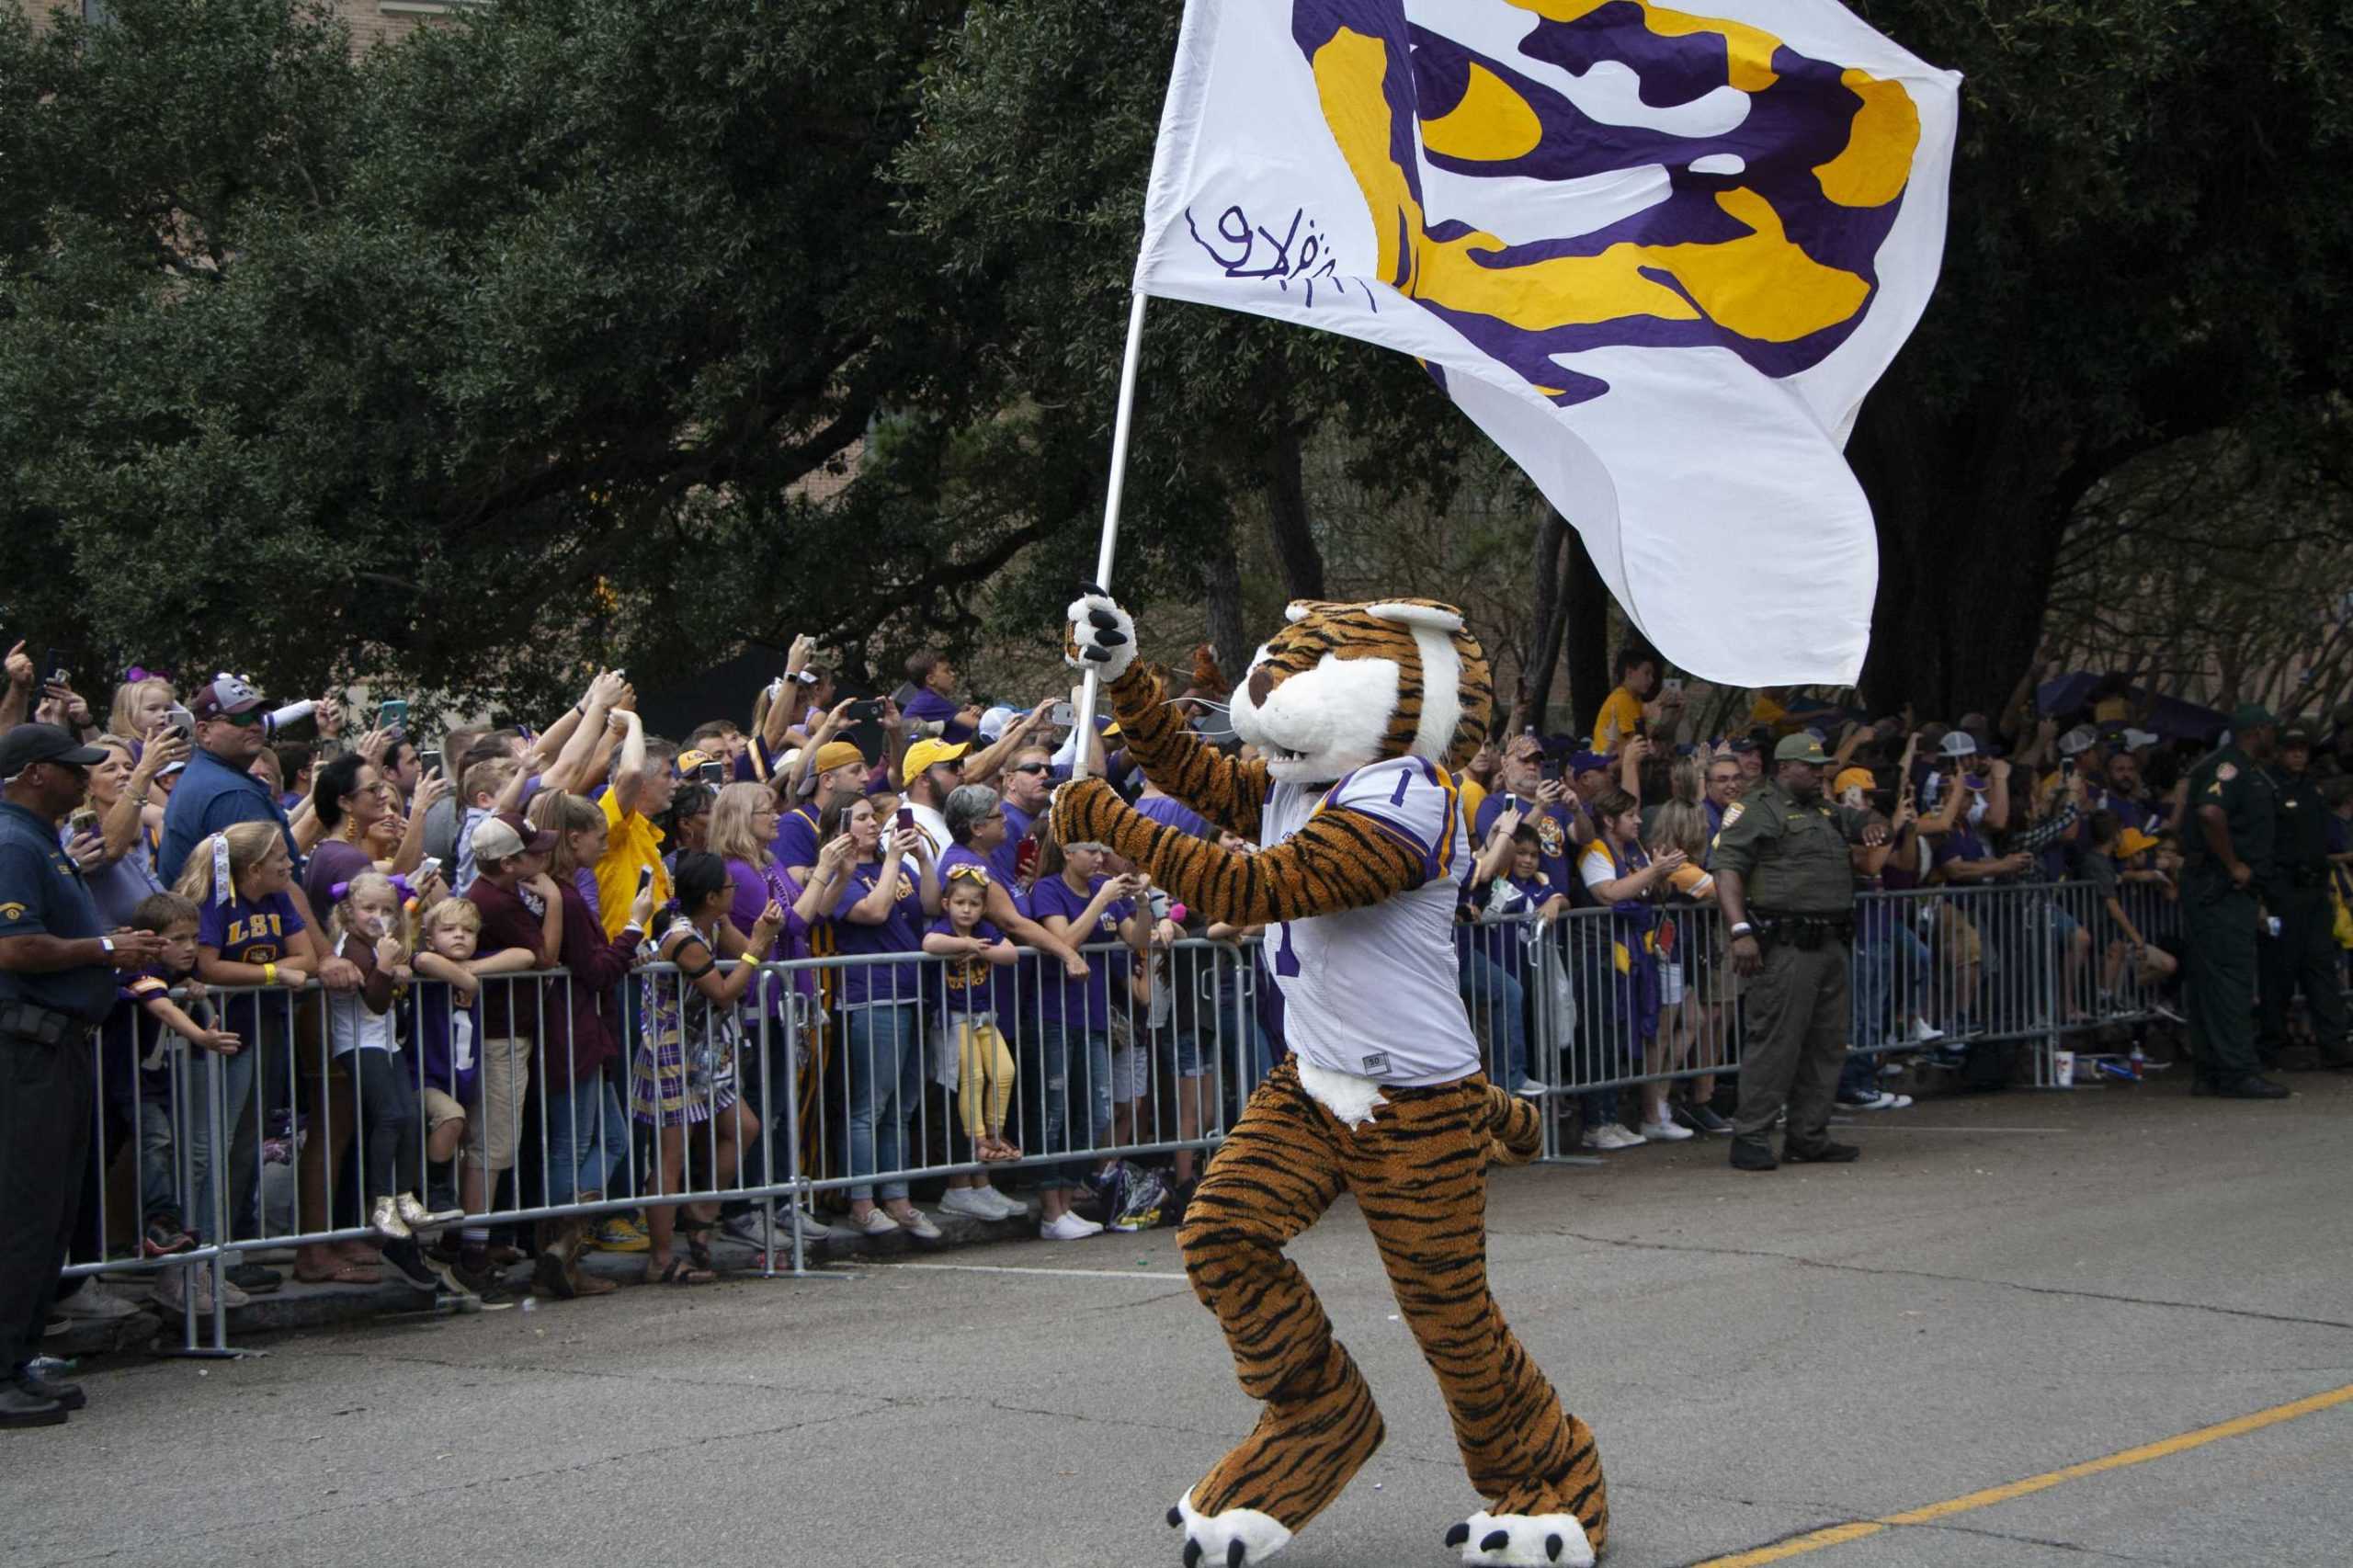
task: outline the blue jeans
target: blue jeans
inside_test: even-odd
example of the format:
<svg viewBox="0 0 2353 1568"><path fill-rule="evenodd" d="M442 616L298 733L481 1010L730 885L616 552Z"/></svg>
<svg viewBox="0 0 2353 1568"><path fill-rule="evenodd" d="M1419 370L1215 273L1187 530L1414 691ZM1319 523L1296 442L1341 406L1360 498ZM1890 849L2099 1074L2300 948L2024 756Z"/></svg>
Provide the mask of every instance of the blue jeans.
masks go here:
<svg viewBox="0 0 2353 1568"><path fill-rule="evenodd" d="M1097 1147L1107 1140L1113 1121L1108 1034L1051 1019L1039 1019L1033 1035L1038 1042L1036 1071L1024 1067L1023 1077L1037 1084L1040 1110L1035 1121L1042 1135L1039 1153L1057 1153ZM1079 1159L1040 1168L1037 1185L1042 1189L1066 1187L1083 1182L1091 1163ZM1074 1105L1084 1104L1089 1108L1089 1134L1083 1143L1076 1135Z"/></svg>
<svg viewBox="0 0 2353 1568"><path fill-rule="evenodd" d="M550 1205L575 1202L584 1192L612 1196L611 1176L618 1164L625 1160L631 1149L630 1130L615 1091L600 1072L567 1086L542 1085L548 1136L545 1179Z"/></svg>
<svg viewBox="0 0 2353 1568"><path fill-rule="evenodd" d="M182 1053L179 1063L188 1130L190 1185L189 1208L182 1219L190 1232L210 1244L244 1238L257 1230L253 1215L239 1211L250 1205L255 1183L249 1167L256 1142L250 1127L257 1051L250 1040L244 1048L230 1057L193 1049ZM210 1085L216 1078L221 1086L221 1127L228 1150L215 1152L211 1139ZM222 1164L228 1163L226 1234L215 1219ZM321 1217L306 1215L301 1218L315 1226L324 1222ZM312 1135L324 1136L321 1128Z"/></svg>
<svg viewBox="0 0 2353 1568"><path fill-rule="evenodd" d="M1501 1050L1500 1070L1490 1076L1507 1088L1515 1088L1528 1078L1523 984L1506 966L1467 941L1460 950L1460 990L1472 1008L1474 1024L1483 1016L1490 1047Z"/></svg>
<svg viewBox="0 0 2353 1568"><path fill-rule="evenodd" d="M1882 1044L1895 964L1889 939L1876 933L1877 939L1867 938L1853 949L1849 1043L1856 1050L1871 1050Z"/></svg>
<svg viewBox="0 0 2353 1568"><path fill-rule="evenodd" d="M915 1002L873 1005L847 1011L846 1042L849 1054L849 1092L847 1119L848 1173L852 1177L904 1169L906 1117L911 1107L920 1104L924 1056ZM905 1179L881 1181L879 1194L883 1200L904 1199L909 1190ZM852 1186L851 1199L871 1200L878 1195L873 1184Z"/></svg>

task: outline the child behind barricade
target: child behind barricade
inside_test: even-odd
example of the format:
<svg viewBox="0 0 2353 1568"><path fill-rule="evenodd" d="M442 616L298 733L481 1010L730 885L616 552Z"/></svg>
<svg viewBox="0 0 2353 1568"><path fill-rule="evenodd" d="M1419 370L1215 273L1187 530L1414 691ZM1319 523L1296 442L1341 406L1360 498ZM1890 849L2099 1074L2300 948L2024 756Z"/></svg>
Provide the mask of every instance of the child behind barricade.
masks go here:
<svg viewBox="0 0 2353 1568"><path fill-rule="evenodd" d="M477 1043L482 1037L481 978L473 964L482 927L481 909L469 900L449 897L426 911L419 923L418 948L410 962L420 983L410 992L408 1038L416 1051L421 1073L420 1108L426 1133L426 1158L434 1168L449 1164L462 1147L467 1123L464 1108L478 1093ZM457 1208L455 1176L436 1184L427 1202L436 1210Z"/></svg>
<svg viewBox="0 0 2353 1568"><path fill-rule="evenodd" d="M1017 1068L995 1018L1011 1002L1011 988L991 971L1017 963L1018 949L984 918L988 883L984 869L968 863L951 869L943 894L943 917L928 927L922 943L926 954L949 960L928 968L935 992L930 1001L954 1046L958 1064L958 1106L964 1131L982 1162L1020 1158L1020 1151L1004 1137Z"/></svg>
<svg viewBox="0 0 2353 1568"><path fill-rule="evenodd" d="M244 1048L241 1036L208 1025L213 1014L196 978L199 912L192 901L162 892L142 900L132 915L132 928L155 931L165 943L162 961L121 979L117 1007L104 1027L105 1080L109 1096L136 1095L142 1255L153 1259L191 1250L197 1244L182 1220L176 1184L172 1081L185 1044L230 1056ZM187 1270L176 1267L158 1278L158 1298L174 1312L182 1307ZM132 1122L109 1107L107 1165L132 1132ZM181 1002L168 994L176 987L184 993Z"/></svg>
<svg viewBox="0 0 2353 1568"><path fill-rule="evenodd" d="M356 965L363 977L359 990L329 994L328 1023L331 1055L355 1083L364 1209L369 1226L387 1241L386 1255L412 1281L430 1287L434 1278L415 1255L412 1228L447 1222L457 1214L435 1215L420 1200L420 1121L411 1063L402 1058L394 1034L393 1006L413 977L409 923L401 891L389 877L370 870L331 891L337 901L328 925L332 952Z"/></svg>

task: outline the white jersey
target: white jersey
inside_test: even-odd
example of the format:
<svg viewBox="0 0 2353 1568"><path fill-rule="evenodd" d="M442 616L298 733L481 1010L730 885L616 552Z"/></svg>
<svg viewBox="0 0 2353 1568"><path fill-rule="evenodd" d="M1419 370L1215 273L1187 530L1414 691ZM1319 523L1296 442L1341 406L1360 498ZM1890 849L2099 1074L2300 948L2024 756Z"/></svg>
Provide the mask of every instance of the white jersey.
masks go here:
<svg viewBox="0 0 2353 1568"><path fill-rule="evenodd" d="M1425 881L1367 908L1269 926L1266 934L1267 960L1285 1000L1284 1036L1290 1050L1315 1065L1404 1087L1457 1081L1480 1070L1479 1051L1460 991L1454 929L1458 904L1473 863L1456 787L1447 771L1417 757L1381 762L1350 774L1327 789L1278 783L1262 812L1262 843L1270 847L1289 838L1320 811L1343 809L1363 815L1424 861Z"/></svg>

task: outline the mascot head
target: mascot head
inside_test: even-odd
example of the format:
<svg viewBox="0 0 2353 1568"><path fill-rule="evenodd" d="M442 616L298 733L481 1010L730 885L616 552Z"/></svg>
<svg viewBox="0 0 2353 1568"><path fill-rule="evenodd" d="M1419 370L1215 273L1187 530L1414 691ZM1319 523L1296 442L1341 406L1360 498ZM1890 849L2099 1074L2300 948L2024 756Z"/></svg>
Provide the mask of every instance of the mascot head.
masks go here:
<svg viewBox="0 0 2353 1568"><path fill-rule="evenodd" d="M1231 700L1233 733L1260 750L1278 781L1324 783L1381 760L1413 755L1454 769L1465 766L1487 737L1492 719L1492 682L1483 648L1452 607L1419 599L1355 604L1296 601L1287 608L1287 626L1259 650Z"/></svg>

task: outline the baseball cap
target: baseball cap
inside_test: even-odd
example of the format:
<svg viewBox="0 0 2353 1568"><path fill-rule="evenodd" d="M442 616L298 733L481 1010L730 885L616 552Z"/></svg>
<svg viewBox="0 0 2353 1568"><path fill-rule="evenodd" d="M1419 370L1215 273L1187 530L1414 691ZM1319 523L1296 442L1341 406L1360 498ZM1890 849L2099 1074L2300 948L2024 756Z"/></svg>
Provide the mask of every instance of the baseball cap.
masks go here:
<svg viewBox="0 0 2353 1568"><path fill-rule="evenodd" d="M690 777L704 764L721 759L700 749L690 748L677 754L675 764L677 772L682 778Z"/></svg>
<svg viewBox="0 0 2353 1568"><path fill-rule="evenodd" d="M1841 771L1836 778L1833 788L1834 793L1842 794L1851 788L1859 788L1869 791L1876 787L1876 778L1870 769L1859 767L1848 767Z"/></svg>
<svg viewBox="0 0 2353 1568"><path fill-rule="evenodd" d="M264 700L260 693L241 677L222 673L191 696L188 705L192 718L199 722L219 717L241 715L260 708Z"/></svg>
<svg viewBox="0 0 2353 1568"><path fill-rule="evenodd" d="M545 853L554 848L558 836L551 830L536 828L517 813L502 812L488 818L476 827L471 842L476 862L503 861L526 853Z"/></svg>
<svg viewBox="0 0 2353 1568"><path fill-rule="evenodd" d="M1736 755L1753 754L1761 750L1760 743L1752 735L1743 735L1733 738L1729 744L1729 750Z"/></svg>
<svg viewBox="0 0 2353 1568"><path fill-rule="evenodd" d="M970 749L969 743L950 743L936 738L927 738L917 742L907 749L903 765L903 777L912 779L932 767L952 762L963 756Z"/></svg>
<svg viewBox="0 0 2353 1568"><path fill-rule="evenodd" d="M63 727L42 723L28 723L17 726L0 737L0 779L12 778L30 767L46 761L85 767L106 760L108 754L98 748L85 745Z"/></svg>
<svg viewBox="0 0 2353 1568"><path fill-rule="evenodd" d="M2301 721L2290 721L2282 727L2278 737L2279 747L2300 746L2309 749L2313 745L2313 732L2310 725Z"/></svg>
<svg viewBox="0 0 2353 1568"><path fill-rule="evenodd" d="M1774 758L1776 763L1799 762L1819 765L1826 764L1830 759L1823 751L1819 740L1805 732L1781 738L1775 746Z"/></svg>
<svg viewBox="0 0 2353 1568"><path fill-rule="evenodd" d="M1955 729L1945 735L1938 747L1939 755L1949 759L1976 756L1979 749L1973 736L1964 730Z"/></svg>
<svg viewBox="0 0 2353 1568"><path fill-rule="evenodd" d="M1569 760L1569 769L1573 774L1592 771L1607 771L1612 765L1608 756L1587 751L1574 754Z"/></svg>
<svg viewBox="0 0 2353 1568"><path fill-rule="evenodd" d="M2094 747L2098 742L2097 731L2087 725L2079 725L2063 733L2056 744L2061 756L2074 757Z"/></svg>
<svg viewBox="0 0 2353 1568"><path fill-rule="evenodd" d="M2120 833L2118 841L2118 852L2127 857L2137 855L2155 847L2161 840L2136 827L2126 827Z"/></svg>
<svg viewBox="0 0 2353 1568"><path fill-rule="evenodd" d="M864 766L865 756L854 743L839 740L827 742L817 749L812 771L822 774L852 765Z"/></svg>
<svg viewBox="0 0 2353 1568"><path fill-rule="evenodd" d="M983 712L977 726L978 733L985 740L993 742L1002 737L1005 726L1017 714L1010 706L998 705L990 708Z"/></svg>
<svg viewBox="0 0 2353 1568"><path fill-rule="evenodd" d="M2234 710L2232 717L2233 731L2242 733L2247 730L2276 724L2274 715L2261 705L2253 703L2242 703Z"/></svg>
<svg viewBox="0 0 2353 1568"><path fill-rule="evenodd" d="M2120 743L2126 750L2139 750L2158 745L2161 737L2153 733L2134 728L2125 728L2120 738Z"/></svg>

